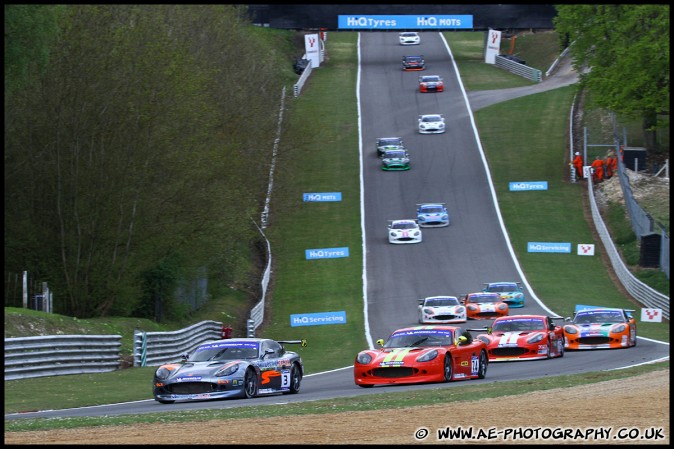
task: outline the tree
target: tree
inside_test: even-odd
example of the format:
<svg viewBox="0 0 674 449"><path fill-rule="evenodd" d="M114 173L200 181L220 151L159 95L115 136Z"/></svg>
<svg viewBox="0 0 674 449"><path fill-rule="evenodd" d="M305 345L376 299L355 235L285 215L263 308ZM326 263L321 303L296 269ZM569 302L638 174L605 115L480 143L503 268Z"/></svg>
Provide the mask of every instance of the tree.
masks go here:
<svg viewBox="0 0 674 449"><path fill-rule="evenodd" d="M558 14L554 20L556 31L563 36L568 36L572 44L570 48L574 66L580 75L581 85L593 93L593 97L599 106L629 117L642 118L647 148L657 151L655 133L659 125L657 115L669 115L669 68L670 64L669 43L669 4L615 4L581 5L556 5Z"/></svg>

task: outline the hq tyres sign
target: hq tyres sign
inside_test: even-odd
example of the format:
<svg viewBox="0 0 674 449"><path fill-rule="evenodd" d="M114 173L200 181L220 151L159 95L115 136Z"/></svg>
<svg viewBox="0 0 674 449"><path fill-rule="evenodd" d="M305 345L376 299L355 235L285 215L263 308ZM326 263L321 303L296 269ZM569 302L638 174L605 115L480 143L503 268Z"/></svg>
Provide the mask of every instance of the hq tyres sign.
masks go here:
<svg viewBox="0 0 674 449"><path fill-rule="evenodd" d="M386 30L427 29L431 30L448 29L473 29L473 15L339 15L338 20L338 29L345 29Z"/></svg>

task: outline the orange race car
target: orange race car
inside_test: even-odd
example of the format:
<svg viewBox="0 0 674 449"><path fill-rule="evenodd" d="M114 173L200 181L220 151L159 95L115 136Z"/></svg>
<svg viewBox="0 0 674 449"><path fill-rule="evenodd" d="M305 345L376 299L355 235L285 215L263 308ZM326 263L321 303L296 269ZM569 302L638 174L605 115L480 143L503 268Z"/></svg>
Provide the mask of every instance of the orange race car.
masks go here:
<svg viewBox="0 0 674 449"><path fill-rule="evenodd" d="M466 307L467 319L477 319L494 318L502 316L507 316L509 313L509 307L507 303L506 304L498 293L477 292L475 293L470 293L464 296L463 301Z"/></svg>
<svg viewBox="0 0 674 449"><path fill-rule="evenodd" d="M637 331L635 318L631 315L634 310L628 309L598 307L577 305L572 319L568 317L564 319L569 323L563 326L565 341L565 348L572 350L597 349L616 349L637 346Z"/></svg>
<svg viewBox="0 0 674 449"><path fill-rule="evenodd" d="M446 325L434 325L403 328L393 332L385 343L383 339L376 341L380 348L363 350L357 354L354 363L354 378L356 385L364 388L377 385L405 384L435 382L447 382L455 380L482 379L486 376L488 361L486 345L483 341L475 339L465 328Z"/></svg>
<svg viewBox="0 0 674 449"><path fill-rule="evenodd" d="M478 334L476 338L484 341L487 345L490 362L544 359L564 356L564 339L562 326L556 325L551 318L545 315L512 315L496 318L490 327L483 329L468 329L472 331L486 331L486 333Z"/></svg>

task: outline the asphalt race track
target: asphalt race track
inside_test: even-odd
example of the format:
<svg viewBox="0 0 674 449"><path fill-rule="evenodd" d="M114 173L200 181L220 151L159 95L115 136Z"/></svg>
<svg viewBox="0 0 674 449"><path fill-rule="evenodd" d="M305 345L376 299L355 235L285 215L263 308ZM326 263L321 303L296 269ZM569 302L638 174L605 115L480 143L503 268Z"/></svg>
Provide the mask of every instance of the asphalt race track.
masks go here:
<svg viewBox="0 0 674 449"><path fill-rule="evenodd" d="M483 282L519 281L528 286L512 257L500 223L491 191L490 182L472 124L470 108L463 93L448 50L439 32L421 32L422 45L403 47L398 44L397 33L385 32L360 33L360 79L361 139L364 203L363 225L365 233L367 282L366 291L370 340L386 338L395 328L417 324L417 298L447 294L456 296L481 290ZM5 419L48 417L97 416L205 409L223 409L256 405L275 404L434 388L451 388L463 382L405 386L383 386L363 390L354 384L352 366L337 370L305 376L300 394L249 399L178 403L165 406L153 400L76 409L5 415ZM494 382L616 369L647 363L669 357L669 345L639 337L637 347L628 349L566 352L564 358L536 361L490 363L486 379L469 382ZM415 218L416 204L423 202L445 202L453 222L449 227L423 230L423 243L400 245L389 244L387 238L387 220ZM401 172L381 171L375 148L376 137L402 136L410 153L412 170ZM417 116L426 113L445 114L446 134L422 135L417 132ZM445 83L445 93L418 93L418 77L421 73L442 75ZM492 101L482 93L470 93L469 97L482 106L492 104L494 96L506 99L524 95L522 88L493 91ZM526 307L512 310L511 314L536 313L556 315L539 302L533 293L526 288ZM422 72L403 72L401 62L402 55L424 54L427 69ZM560 82L547 81L531 88L532 93L574 82L568 71L560 70ZM490 321L469 321L464 327L482 327Z"/></svg>

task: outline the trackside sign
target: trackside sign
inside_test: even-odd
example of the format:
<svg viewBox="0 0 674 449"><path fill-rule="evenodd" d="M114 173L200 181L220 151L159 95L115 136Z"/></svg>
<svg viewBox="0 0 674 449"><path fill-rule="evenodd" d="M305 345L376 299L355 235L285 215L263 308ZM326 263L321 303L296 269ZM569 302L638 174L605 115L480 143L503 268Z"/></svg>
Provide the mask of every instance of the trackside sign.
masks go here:
<svg viewBox="0 0 674 449"><path fill-rule="evenodd" d="M509 187L510 191L523 191L544 190L548 190L548 181L530 181L528 182L510 182Z"/></svg>
<svg viewBox="0 0 674 449"><path fill-rule="evenodd" d="M307 260L314 259L338 258L349 257L349 247L343 247L341 248L311 249L305 250L305 255Z"/></svg>
<svg viewBox="0 0 674 449"><path fill-rule="evenodd" d="M562 243L540 242L528 242L528 252L535 252L558 253L571 253L571 243Z"/></svg>
<svg viewBox="0 0 674 449"><path fill-rule="evenodd" d="M338 202L342 200L342 196L341 192L325 192L321 193L303 193L303 202Z"/></svg>
<svg viewBox="0 0 674 449"><path fill-rule="evenodd" d="M360 29L379 30L402 29L473 29L473 15L432 15L428 16L406 15L367 15L363 16L353 15L338 15L338 29Z"/></svg>
<svg viewBox="0 0 674 449"><path fill-rule="evenodd" d="M338 311L336 312L310 313L308 314L292 314L290 317L290 323L291 327L320 325L341 324L346 324L346 311Z"/></svg>

